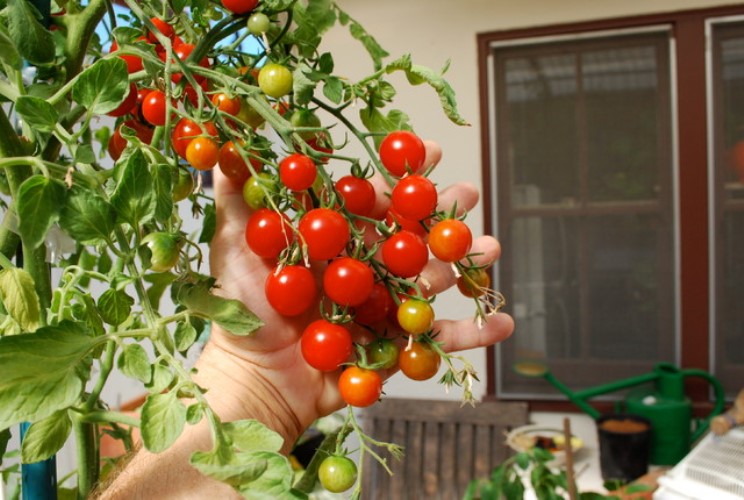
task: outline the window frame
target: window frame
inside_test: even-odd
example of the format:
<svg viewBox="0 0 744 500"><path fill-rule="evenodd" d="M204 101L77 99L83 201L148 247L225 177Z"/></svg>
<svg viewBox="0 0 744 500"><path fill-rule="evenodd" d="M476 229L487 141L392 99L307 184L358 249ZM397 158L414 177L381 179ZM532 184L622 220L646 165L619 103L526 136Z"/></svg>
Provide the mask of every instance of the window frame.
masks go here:
<svg viewBox="0 0 744 500"><path fill-rule="evenodd" d="M677 168L672 174L676 236L675 245L677 282L676 309L679 348L676 362L680 368L714 369L715 303L711 293L715 288L714 280L712 227L713 205L710 153L712 127L708 77L710 68L706 42L711 20L744 15L744 6L738 5L589 21L483 33L477 34L480 107L484 231L498 236L499 232L495 203L496 181L496 149L492 107L495 100L494 89L490 82L492 44L521 44L527 40L570 36L579 37L594 37L617 30L641 30L669 26L671 34L670 62L673 76L672 87L672 147L673 163ZM708 383L693 379L688 382L687 393L700 411L710 408ZM496 346L487 350L487 376L486 399L497 397ZM576 409L569 402L531 400L532 410L557 410ZM497 267L494 271L494 283L499 284L499 271ZM610 403L599 403L598 407L610 408Z"/></svg>

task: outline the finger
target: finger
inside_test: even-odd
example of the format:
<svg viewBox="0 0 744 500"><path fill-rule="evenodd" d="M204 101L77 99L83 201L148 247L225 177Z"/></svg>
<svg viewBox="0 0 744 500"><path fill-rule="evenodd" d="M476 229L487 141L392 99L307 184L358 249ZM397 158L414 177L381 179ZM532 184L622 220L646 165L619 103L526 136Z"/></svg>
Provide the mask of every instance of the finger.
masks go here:
<svg viewBox="0 0 744 500"><path fill-rule="evenodd" d="M455 205L458 207L457 214L459 216L473 209L477 204L479 200L479 190L474 184L466 182L459 182L445 188L438 193L438 210L449 213Z"/></svg>
<svg viewBox="0 0 744 500"><path fill-rule="evenodd" d="M423 166L421 168L419 171L424 171L437 165L441 161L442 155L442 150L441 146L437 142L429 140L423 140L426 150L426 154Z"/></svg>
<svg viewBox="0 0 744 500"><path fill-rule="evenodd" d="M212 170L217 222L217 228L226 227L232 229L236 228L243 229L249 217L249 211L242 196L242 189L231 181L217 168Z"/></svg>
<svg viewBox="0 0 744 500"><path fill-rule="evenodd" d="M455 273L450 263L443 262L437 259L431 259L422 273L423 291L429 296L443 292L455 284L457 280ZM501 248L498 240L491 236L482 236L474 240L470 253L471 254L472 264L479 267L484 266L489 266L495 262L501 256Z"/></svg>
<svg viewBox="0 0 744 500"><path fill-rule="evenodd" d="M434 330L439 332L435 339L441 343L445 352L454 352L489 346L503 341L510 337L514 329L514 320L506 313L496 313L485 318L481 324L476 320L472 319L454 320L439 320L435 322Z"/></svg>

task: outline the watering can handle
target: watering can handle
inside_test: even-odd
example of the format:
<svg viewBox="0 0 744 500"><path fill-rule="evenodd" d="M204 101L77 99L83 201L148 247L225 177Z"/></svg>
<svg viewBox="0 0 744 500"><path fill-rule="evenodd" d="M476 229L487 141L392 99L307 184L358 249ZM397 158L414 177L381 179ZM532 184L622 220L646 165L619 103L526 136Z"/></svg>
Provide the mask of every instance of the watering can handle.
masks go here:
<svg viewBox="0 0 744 500"><path fill-rule="evenodd" d="M715 402L715 406L708 416L700 423L694 431L691 438L691 442L694 442L708 429L711 419L723 412L725 405L725 393L721 382L709 373L705 371L697 369L687 369L682 371L684 376L690 376L701 377L710 383L714 390Z"/></svg>

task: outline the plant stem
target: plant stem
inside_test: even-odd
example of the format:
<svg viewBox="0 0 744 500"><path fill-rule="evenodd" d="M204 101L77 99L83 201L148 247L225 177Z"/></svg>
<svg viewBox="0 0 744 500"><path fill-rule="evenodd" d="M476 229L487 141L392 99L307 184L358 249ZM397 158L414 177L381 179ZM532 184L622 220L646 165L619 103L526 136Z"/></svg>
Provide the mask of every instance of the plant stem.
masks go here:
<svg viewBox="0 0 744 500"><path fill-rule="evenodd" d="M76 443L76 451L78 466L78 499L83 500L87 498L98 480L99 476L99 453L97 439L97 425L93 423L87 423L80 417L73 419L73 428L75 433Z"/></svg>
<svg viewBox="0 0 744 500"><path fill-rule="evenodd" d="M116 349L116 341L110 340L106 345L106 349L100 361L100 374L98 379L87 400L84 405L84 411L89 412L94 408L104 387L110 373L113 368L113 362Z"/></svg>
<svg viewBox="0 0 744 500"><path fill-rule="evenodd" d="M120 412L110 411L94 411L83 415L80 417L82 421L89 423L99 422L100 423L116 423L134 427L140 427L141 421L137 418Z"/></svg>

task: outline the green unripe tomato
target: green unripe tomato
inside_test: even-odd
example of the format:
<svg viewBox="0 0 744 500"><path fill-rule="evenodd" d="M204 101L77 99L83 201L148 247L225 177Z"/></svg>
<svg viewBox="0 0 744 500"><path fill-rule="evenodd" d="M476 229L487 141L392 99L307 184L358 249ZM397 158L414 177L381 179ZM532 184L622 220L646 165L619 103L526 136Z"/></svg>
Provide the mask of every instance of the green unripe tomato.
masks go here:
<svg viewBox="0 0 744 500"><path fill-rule="evenodd" d="M243 198L247 205L253 210L267 207L267 193L275 192L276 186L276 180L266 171L250 177L245 183L243 187Z"/></svg>
<svg viewBox="0 0 744 500"><path fill-rule="evenodd" d="M397 366L399 351L398 345L392 340L385 338L379 338L371 342L367 347L367 358L370 363L382 369L389 369Z"/></svg>
<svg viewBox="0 0 744 500"><path fill-rule="evenodd" d="M321 122L315 113L307 109L298 109L290 116L290 123L297 128L317 128L321 127ZM298 134L306 141L315 137L318 131L299 131Z"/></svg>
<svg viewBox="0 0 744 500"><path fill-rule="evenodd" d="M173 268L178 262L181 247L183 243L181 238L177 235L164 232L154 232L145 236L142 241L149 249L151 253L150 264L150 270L157 272L166 272Z"/></svg>
<svg viewBox="0 0 744 500"><path fill-rule="evenodd" d="M194 180L192 174L186 168L178 167L175 181L173 187L172 197L174 202L178 202L188 197L193 192L194 186Z"/></svg>
<svg viewBox="0 0 744 500"><path fill-rule="evenodd" d="M274 98L279 98L291 93L293 86L293 76L290 70L286 67L280 64L274 63L267 63L260 69L258 77L258 84L262 91L267 95Z"/></svg>
<svg viewBox="0 0 744 500"><path fill-rule="evenodd" d="M255 110L255 108L249 104L245 99L241 99L241 104L240 109L236 117L254 129L258 128L265 122L265 118Z"/></svg>
<svg viewBox="0 0 744 500"><path fill-rule="evenodd" d="M247 23L247 27L250 33L257 36L260 36L268 31L271 25L271 21L267 15L263 13L253 13L248 19Z"/></svg>
<svg viewBox="0 0 744 500"><path fill-rule="evenodd" d="M319 468L318 475L321 485L327 490L333 493L340 493L346 491L354 485L357 479L357 466L349 457L332 455L324 459Z"/></svg>

